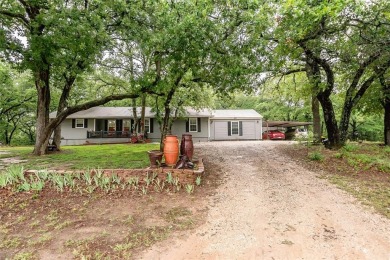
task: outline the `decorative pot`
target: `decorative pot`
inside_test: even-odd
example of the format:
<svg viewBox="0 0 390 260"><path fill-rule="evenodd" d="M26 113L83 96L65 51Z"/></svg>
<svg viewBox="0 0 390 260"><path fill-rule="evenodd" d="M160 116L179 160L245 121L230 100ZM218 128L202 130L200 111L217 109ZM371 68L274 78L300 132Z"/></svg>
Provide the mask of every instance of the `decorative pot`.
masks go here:
<svg viewBox="0 0 390 260"><path fill-rule="evenodd" d="M155 168L157 167L161 164L163 155L163 154L164 153L159 150L150 150L152 151L148 151L149 158L150 162L150 166L151 168Z"/></svg>
<svg viewBox="0 0 390 260"><path fill-rule="evenodd" d="M167 135L164 141L164 151L165 163L169 166L174 166L176 163L178 159L179 153L179 142L176 135Z"/></svg>
<svg viewBox="0 0 390 260"><path fill-rule="evenodd" d="M183 134L182 137L180 148L180 154L183 155L181 156L186 155L189 160L192 161L193 154L194 150L192 138L192 135L190 134Z"/></svg>

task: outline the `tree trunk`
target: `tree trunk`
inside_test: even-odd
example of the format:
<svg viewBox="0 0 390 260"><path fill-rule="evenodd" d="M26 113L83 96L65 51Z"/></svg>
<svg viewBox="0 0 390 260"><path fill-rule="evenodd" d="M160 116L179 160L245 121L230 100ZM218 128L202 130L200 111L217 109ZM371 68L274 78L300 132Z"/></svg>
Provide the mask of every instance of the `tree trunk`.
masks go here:
<svg viewBox="0 0 390 260"><path fill-rule="evenodd" d="M165 136L169 133L169 123L171 110L170 108L170 104L172 100L174 94L176 90L176 86L178 85L176 85L171 88L171 89L168 93L168 94L164 103L164 116L162 124L161 128L160 126L161 131L160 150L163 151L164 147L164 142Z"/></svg>
<svg viewBox="0 0 390 260"><path fill-rule="evenodd" d="M379 80L382 87L383 98L382 102L381 102L384 109L384 143L386 146L390 146L390 82L386 80L386 79L383 73L379 76Z"/></svg>
<svg viewBox="0 0 390 260"><path fill-rule="evenodd" d="M70 93L72 87L76 78L74 76L69 78L65 75L64 74L65 81L65 85L62 91L61 97L57 108L57 114L59 114L65 110L65 109L68 105L68 100ZM53 143L51 144L55 145L58 151L61 149L61 125L59 125L55 128L54 132Z"/></svg>
<svg viewBox="0 0 390 260"><path fill-rule="evenodd" d="M320 104L316 96L314 95L312 95L312 101L311 99L312 106L311 106L313 118L313 141L316 143L320 143L321 141L321 127L320 108Z"/></svg>
<svg viewBox="0 0 390 260"><path fill-rule="evenodd" d="M145 114L146 100L146 96L144 93L141 98L141 120L140 118L141 131L144 141L145 139L145 124L144 126L145 120Z"/></svg>
<svg viewBox="0 0 390 260"><path fill-rule="evenodd" d="M321 104L323 111L324 119L327 131L328 137L328 143L326 144L327 148L337 148L335 149L341 148L343 144L340 143L340 136L335 115L333 106L329 96L322 92L317 95L318 100Z"/></svg>
<svg viewBox="0 0 390 260"><path fill-rule="evenodd" d="M9 145L11 145L12 139L15 132L17 128L15 125L14 125L12 129L10 134L9 135L8 142L9 140Z"/></svg>
<svg viewBox="0 0 390 260"><path fill-rule="evenodd" d="M169 122L170 116L170 107L168 106L166 106L164 110L164 115L162 127L161 136L160 147L160 151L163 151L164 149L164 140L167 134L169 134L168 129Z"/></svg>
<svg viewBox="0 0 390 260"><path fill-rule="evenodd" d="M133 117L134 123L132 127L133 127L132 132L133 135L137 135L138 122L137 109L136 98L135 98L133 99L132 100L132 107Z"/></svg>
<svg viewBox="0 0 390 260"><path fill-rule="evenodd" d="M50 95L49 81L50 73L48 69L38 72L37 78L36 76L35 84L37 91L37 97L38 95L37 104L37 112L36 135L36 141L33 153L36 155L41 155L46 153L50 135L48 136L45 131L47 126L49 122Z"/></svg>
<svg viewBox="0 0 390 260"><path fill-rule="evenodd" d="M307 57L306 62L306 74L311 84L312 89L311 106L312 113L313 119L313 140L316 144L321 142L321 126L320 109L320 105L317 96L320 90L320 86L319 85L321 82L321 74L319 65L311 59L312 58Z"/></svg>
<svg viewBox="0 0 390 260"><path fill-rule="evenodd" d="M8 131L7 127L4 131L5 144L8 145L10 145L10 142L8 138Z"/></svg>
<svg viewBox="0 0 390 260"><path fill-rule="evenodd" d="M390 98L387 98L387 100L384 105L384 143L386 146L390 146Z"/></svg>

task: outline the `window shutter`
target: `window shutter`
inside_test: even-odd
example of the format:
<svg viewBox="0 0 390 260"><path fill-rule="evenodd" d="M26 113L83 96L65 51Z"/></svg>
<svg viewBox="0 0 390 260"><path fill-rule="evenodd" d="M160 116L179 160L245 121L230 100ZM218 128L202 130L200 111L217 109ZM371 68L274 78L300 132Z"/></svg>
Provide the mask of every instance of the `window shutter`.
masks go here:
<svg viewBox="0 0 390 260"><path fill-rule="evenodd" d="M122 120L116 120L116 131L122 131Z"/></svg>
<svg viewBox="0 0 390 260"><path fill-rule="evenodd" d="M153 129L154 131L153 126L153 122L154 122L153 118L148 119L150 120L150 128L149 126L150 130L150 133L153 133Z"/></svg>
<svg viewBox="0 0 390 260"><path fill-rule="evenodd" d="M231 136L231 121L228 121L228 136Z"/></svg>
<svg viewBox="0 0 390 260"><path fill-rule="evenodd" d="M88 128L88 119L84 119L84 128Z"/></svg>
<svg viewBox="0 0 390 260"><path fill-rule="evenodd" d="M186 132L189 132L189 119L187 119L186 124Z"/></svg>
<svg viewBox="0 0 390 260"><path fill-rule="evenodd" d="M197 122L198 132L201 132L201 118L197 118Z"/></svg>
<svg viewBox="0 0 390 260"><path fill-rule="evenodd" d="M243 129L242 125L243 125L241 120L240 122L239 120L239 136L243 136Z"/></svg>
<svg viewBox="0 0 390 260"><path fill-rule="evenodd" d="M75 121L77 120L73 119L72 120L72 128L75 128Z"/></svg>
<svg viewBox="0 0 390 260"><path fill-rule="evenodd" d="M108 131L108 120L104 120L104 131Z"/></svg>
<svg viewBox="0 0 390 260"><path fill-rule="evenodd" d="M137 133L140 133L141 129L141 121L139 118L138 122L137 127L138 128Z"/></svg>

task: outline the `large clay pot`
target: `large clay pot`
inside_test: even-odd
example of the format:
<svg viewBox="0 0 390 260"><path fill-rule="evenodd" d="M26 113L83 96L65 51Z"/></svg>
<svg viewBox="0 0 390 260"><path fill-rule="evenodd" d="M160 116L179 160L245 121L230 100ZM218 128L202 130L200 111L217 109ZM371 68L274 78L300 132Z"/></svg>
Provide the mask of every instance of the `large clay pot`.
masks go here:
<svg viewBox="0 0 390 260"><path fill-rule="evenodd" d="M192 135L190 134L183 134L182 137L180 148L180 154L182 155L186 155L190 161L192 161L194 150L192 138Z"/></svg>
<svg viewBox="0 0 390 260"><path fill-rule="evenodd" d="M169 166L174 166L176 163L178 159L179 153L179 142L176 135L167 135L164 141L164 151L165 163Z"/></svg>
<svg viewBox="0 0 390 260"><path fill-rule="evenodd" d="M152 151L148 151L149 158L150 162L150 166L151 168L155 168L159 166L162 162L163 152L162 152L159 150L150 150Z"/></svg>

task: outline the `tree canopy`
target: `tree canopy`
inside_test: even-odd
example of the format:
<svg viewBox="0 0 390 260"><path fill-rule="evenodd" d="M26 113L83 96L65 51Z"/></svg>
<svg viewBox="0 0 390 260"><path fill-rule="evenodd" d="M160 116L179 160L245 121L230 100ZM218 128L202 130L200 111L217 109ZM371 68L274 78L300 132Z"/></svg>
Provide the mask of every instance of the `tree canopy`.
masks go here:
<svg viewBox="0 0 390 260"><path fill-rule="evenodd" d="M30 75L30 82L35 88L36 112L36 135L35 154L45 154L49 138L53 132L69 114L95 106L103 105L111 101L141 97L161 112L162 134L167 134L172 121L171 110L179 111L184 106L212 106L214 94L220 96L237 92L254 93L253 97L238 96L232 106L244 107L251 103L261 114L274 119L313 119L318 128L321 119L325 123L330 146L336 148L344 144L348 136L351 120L362 108L359 103L366 100L376 100L370 106L383 113L385 129L390 129L388 97L388 82L390 59L390 4L386 0L368 1L337 0L333 1L284 0L280 1L244 1L212 2L204 0L196 1L154 1L150 0L126 2L118 0L111 1L5 0L0 3L0 58L11 66ZM57 117L49 122L49 111L57 110ZM14 76L5 77L1 80L16 81ZM6 96L7 87L3 84L2 89ZM24 96L16 95L19 103ZM56 143L60 134L55 131ZM382 99L372 98L380 94Z"/></svg>

